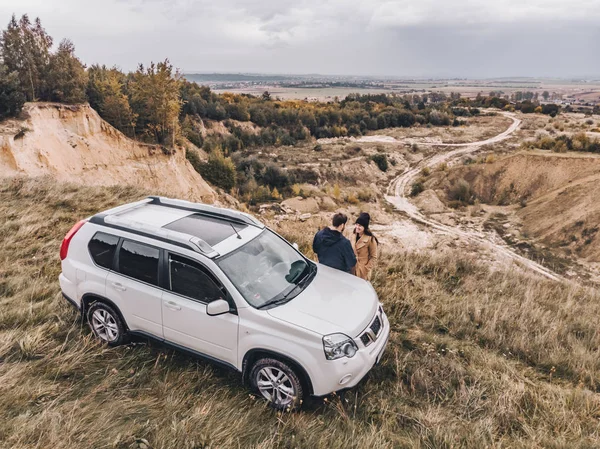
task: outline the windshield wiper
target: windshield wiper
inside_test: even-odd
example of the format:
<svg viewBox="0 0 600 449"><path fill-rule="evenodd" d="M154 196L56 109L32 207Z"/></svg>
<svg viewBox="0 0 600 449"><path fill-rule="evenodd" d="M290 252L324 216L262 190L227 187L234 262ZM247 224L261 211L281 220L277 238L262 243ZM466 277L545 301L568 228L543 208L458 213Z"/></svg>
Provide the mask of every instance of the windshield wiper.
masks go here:
<svg viewBox="0 0 600 449"><path fill-rule="evenodd" d="M310 269L308 273L296 284L287 293L279 295L263 304L257 307L257 309L261 309L266 307L270 305L279 305L289 301L287 299L297 288L301 287L312 277L313 273L316 273L316 265L309 264Z"/></svg>

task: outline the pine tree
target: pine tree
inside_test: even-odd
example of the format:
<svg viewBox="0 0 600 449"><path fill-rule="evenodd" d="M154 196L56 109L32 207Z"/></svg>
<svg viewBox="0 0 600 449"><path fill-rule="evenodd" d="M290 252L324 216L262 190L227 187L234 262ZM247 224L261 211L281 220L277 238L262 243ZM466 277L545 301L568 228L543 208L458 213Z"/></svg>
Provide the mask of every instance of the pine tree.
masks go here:
<svg viewBox="0 0 600 449"><path fill-rule="evenodd" d="M7 68L8 72L17 72L21 86L28 101L37 100L41 95L43 81L50 59L50 50L53 40L46 32L42 26L38 17L32 25L27 15L23 15L18 23L13 14L6 30L2 31L0 50L3 61Z"/></svg>
<svg viewBox="0 0 600 449"><path fill-rule="evenodd" d="M8 72L8 70L4 64L0 63L0 119L7 117L16 116L21 110L25 101L25 96L20 87L18 73L16 72Z"/></svg>
<svg viewBox="0 0 600 449"><path fill-rule="evenodd" d="M86 102L87 75L85 71L85 67L75 55L75 48L73 44L70 40L63 40L59 45L58 50L50 56L47 73L45 78L44 95L45 99L52 101L66 103L81 103Z"/></svg>

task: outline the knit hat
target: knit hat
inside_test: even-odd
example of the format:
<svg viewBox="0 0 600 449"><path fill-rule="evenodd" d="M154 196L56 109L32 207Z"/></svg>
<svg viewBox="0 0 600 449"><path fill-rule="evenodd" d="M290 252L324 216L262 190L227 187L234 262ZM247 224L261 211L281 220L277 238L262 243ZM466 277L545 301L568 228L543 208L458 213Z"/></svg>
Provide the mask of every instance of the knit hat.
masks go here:
<svg viewBox="0 0 600 449"><path fill-rule="evenodd" d="M366 212L362 212L356 220L356 224L362 225L365 229L369 228L370 219L370 215Z"/></svg>

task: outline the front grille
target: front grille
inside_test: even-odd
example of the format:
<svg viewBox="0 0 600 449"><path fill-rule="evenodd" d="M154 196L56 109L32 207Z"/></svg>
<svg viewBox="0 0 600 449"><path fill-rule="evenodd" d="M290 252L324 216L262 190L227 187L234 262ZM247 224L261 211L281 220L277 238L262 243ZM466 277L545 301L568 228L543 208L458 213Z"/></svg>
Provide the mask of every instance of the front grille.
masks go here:
<svg viewBox="0 0 600 449"><path fill-rule="evenodd" d="M369 327L360 337L361 341L365 347L368 346L376 340L381 330L382 322L380 316L376 316L375 318Z"/></svg>
<svg viewBox="0 0 600 449"><path fill-rule="evenodd" d="M372 324L370 328L375 334L377 336L381 328L381 321L379 317L380 316L377 316Z"/></svg>

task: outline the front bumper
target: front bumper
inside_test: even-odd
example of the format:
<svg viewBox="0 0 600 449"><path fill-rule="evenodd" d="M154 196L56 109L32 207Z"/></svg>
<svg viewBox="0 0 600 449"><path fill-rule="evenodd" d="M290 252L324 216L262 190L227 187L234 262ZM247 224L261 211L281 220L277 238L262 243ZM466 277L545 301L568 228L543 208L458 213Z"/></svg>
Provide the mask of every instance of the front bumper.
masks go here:
<svg viewBox="0 0 600 449"><path fill-rule="evenodd" d="M382 328L377 338L373 343L366 347L361 342L357 337L356 341L359 349L354 357L350 358L345 357L343 358L326 362L318 379L312 379L314 394L316 396L323 396L333 392L353 387L357 385L365 376L380 360L385 350L389 338L390 330L389 322L384 312L381 316L383 323Z"/></svg>

